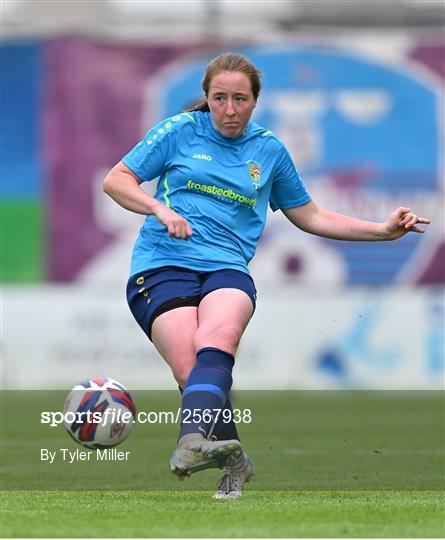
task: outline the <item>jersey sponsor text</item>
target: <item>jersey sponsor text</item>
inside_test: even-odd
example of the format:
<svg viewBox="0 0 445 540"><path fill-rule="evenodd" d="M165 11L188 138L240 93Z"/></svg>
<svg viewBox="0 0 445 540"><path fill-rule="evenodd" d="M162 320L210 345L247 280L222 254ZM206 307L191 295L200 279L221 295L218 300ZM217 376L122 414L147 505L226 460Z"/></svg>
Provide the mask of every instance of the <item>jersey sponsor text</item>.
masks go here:
<svg viewBox="0 0 445 540"><path fill-rule="evenodd" d="M186 187L190 190L197 191L210 194L222 199L225 199L231 201L235 201L249 206L255 209L256 203L256 198L249 198L241 194L235 192L231 189L224 189L214 185L203 184L192 182L194 181L189 180Z"/></svg>

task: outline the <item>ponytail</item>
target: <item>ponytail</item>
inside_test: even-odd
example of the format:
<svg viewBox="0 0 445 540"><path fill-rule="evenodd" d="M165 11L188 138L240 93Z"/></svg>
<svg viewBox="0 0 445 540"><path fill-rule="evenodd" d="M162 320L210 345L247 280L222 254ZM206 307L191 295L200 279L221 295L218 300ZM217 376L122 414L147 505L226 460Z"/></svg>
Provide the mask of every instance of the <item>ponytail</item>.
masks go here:
<svg viewBox="0 0 445 540"><path fill-rule="evenodd" d="M204 92L204 96L197 104L185 109L185 112L201 111L206 112L210 111L207 100L211 81L216 75L222 72L237 72L244 73L249 79L251 84L251 88L255 101L257 101L261 88L261 74L250 60L241 54L237 53L222 53L211 61L207 66L202 84L202 88Z"/></svg>
<svg viewBox="0 0 445 540"><path fill-rule="evenodd" d="M194 111L209 112L210 110L207 100L206 98L202 98L199 102L192 106L185 109L183 112L196 112Z"/></svg>

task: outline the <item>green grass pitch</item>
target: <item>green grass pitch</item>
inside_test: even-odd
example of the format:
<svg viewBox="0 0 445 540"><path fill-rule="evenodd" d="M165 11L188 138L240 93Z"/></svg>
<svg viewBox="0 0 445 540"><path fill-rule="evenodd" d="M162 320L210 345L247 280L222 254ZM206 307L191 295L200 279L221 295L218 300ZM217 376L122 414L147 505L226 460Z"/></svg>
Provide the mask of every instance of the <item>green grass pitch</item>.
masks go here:
<svg viewBox="0 0 445 540"><path fill-rule="evenodd" d="M62 427L52 428L40 424L40 411L60 411L64 392L2 392L2 537L441 537L445 536L444 397L440 392L238 392L233 397L234 407L252 409L252 423L239 425L242 441L256 465L256 476L241 500L215 501L211 499L219 470L202 471L181 483L168 472L168 458L176 439L177 425L136 425L129 439L117 448L131 453L127 462L64 462L59 455L53 464L40 461L40 449L82 448L69 439ZM179 400L174 392L134 392L138 410L151 411L175 410Z"/></svg>
<svg viewBox="0 0 445 540"><path fill-rule="evenodd" d="M9 492L4 495L4 513L3 535L13 537L151 537L409 537L438 537L444 534L443 512L444 496L436 492L270 492L248 491L242 499L223 502L210 500L211 492L127 492L77 492Z"/></svg>

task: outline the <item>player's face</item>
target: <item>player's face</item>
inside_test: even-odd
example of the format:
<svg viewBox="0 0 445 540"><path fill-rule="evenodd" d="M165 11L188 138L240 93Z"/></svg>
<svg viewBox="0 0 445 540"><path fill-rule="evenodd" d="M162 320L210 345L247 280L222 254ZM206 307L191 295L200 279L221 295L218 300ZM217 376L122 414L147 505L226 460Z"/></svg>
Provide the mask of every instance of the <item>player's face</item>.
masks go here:
<svg viewBox="0 0 445 540"><path fill-rule="evenodd" d="M209 107L211 112L214 126L221 134L227 137L235 138L242 135L255 107L256 103L252 92L250 80L246 74L238 72L221 72L212 78L207 98Z"/></svg>

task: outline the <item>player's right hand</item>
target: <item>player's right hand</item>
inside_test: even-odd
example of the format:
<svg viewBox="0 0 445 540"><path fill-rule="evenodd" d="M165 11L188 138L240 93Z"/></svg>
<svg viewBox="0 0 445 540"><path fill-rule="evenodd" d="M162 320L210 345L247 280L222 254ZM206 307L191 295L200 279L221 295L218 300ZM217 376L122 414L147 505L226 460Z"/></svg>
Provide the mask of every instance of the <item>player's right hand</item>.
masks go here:
<svg viewBox="0 0 445 540"><path fill-rule="evenodd" d="M175 211L161 203L159 203L156 207L153 213L159 221L161 223L166 226L169 236L173 238L188 240L193 232L187 220L175 212Z"/></svg>

